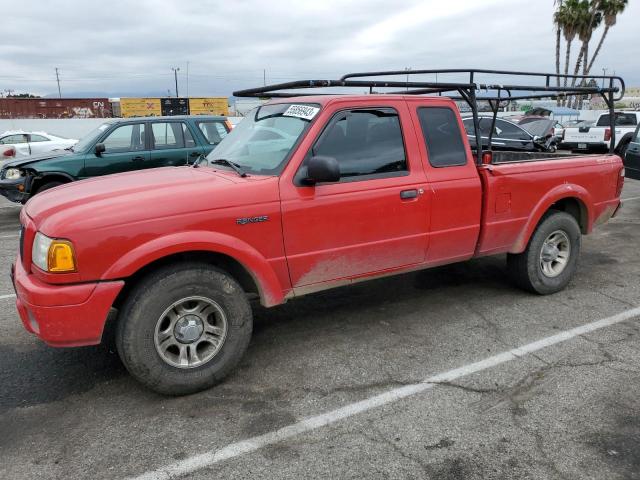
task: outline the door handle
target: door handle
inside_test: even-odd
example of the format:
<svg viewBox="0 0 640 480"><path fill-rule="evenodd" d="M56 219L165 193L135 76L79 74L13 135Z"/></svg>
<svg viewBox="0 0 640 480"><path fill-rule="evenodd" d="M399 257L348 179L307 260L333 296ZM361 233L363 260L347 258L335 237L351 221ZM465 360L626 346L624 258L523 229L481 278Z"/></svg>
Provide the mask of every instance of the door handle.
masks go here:
<svg viewBox="0 0 640 480"><path fill-rule="evenodd" d="M141 156L137 156L132 158L132 161L143 161L144 159L145 158Z"/></svg>
<svg viewBox="0 0 640 480"><path fill-rule="evenodd" d="M417 198L418 194L418 190L416 189L413 189L409 190L404 190L400 192L400 198L403 200L407 200Z"/></svg>

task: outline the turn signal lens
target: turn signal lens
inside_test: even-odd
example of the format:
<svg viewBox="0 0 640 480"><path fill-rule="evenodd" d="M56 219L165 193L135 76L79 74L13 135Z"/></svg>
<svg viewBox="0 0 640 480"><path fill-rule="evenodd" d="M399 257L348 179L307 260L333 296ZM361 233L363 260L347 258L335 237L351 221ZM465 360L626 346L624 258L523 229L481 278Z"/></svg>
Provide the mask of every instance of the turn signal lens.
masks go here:
<svg viewBox="0 0 640 480"><path fill-rule="evenodd" d="M73 247L70 242L61 240L53 240L49 248L48 257L48 271L53 273L70 272L76 271L75 257Z"/></svg>

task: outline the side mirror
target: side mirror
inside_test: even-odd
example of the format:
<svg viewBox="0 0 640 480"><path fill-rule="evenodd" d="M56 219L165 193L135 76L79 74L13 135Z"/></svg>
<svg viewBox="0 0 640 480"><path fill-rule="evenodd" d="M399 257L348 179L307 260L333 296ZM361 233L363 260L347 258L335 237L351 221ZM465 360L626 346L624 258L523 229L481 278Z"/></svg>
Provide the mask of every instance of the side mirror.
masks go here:
<svg viewBox="0 0 640 480"><path fill-rule="evenodd" d="M103 143L99 143L95 145L95 155L99 157L106 151L106 148L104 144Z"/></svg>
<svg viewBox="0 0 640 480"><path fill-rule="evenodd" d="M326 182L336 182L340 180L340 171L338 163L335 158L326 156L315 156L310 158L307 164L307 176L306 181L308 184L312 184Z"/></svg>

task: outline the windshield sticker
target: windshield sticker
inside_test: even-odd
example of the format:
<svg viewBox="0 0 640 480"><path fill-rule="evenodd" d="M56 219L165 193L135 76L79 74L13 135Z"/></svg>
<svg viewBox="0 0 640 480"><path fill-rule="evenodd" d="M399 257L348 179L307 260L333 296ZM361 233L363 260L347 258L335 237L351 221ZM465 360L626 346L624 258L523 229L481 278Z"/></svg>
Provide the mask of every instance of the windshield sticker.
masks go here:
<svg viewBox="0 0 640 480"><path fill-rule="evenodd" d="M309 120L313 119L320 110L320 108L306 105L294 105L296 104L290 106L283 114L283 116L287 116L296 117L304 119Z"/></svg>

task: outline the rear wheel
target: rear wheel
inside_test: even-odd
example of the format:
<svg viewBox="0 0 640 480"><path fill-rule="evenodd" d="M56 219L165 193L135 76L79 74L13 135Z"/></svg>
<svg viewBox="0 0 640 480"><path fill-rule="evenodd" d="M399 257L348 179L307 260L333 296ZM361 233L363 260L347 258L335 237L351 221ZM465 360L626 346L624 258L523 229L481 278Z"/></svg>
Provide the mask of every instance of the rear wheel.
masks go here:
<svg viewBox="0 0 640 480"><path fill-rule="evenodd" d="M525 251L519 254L509 254L507 260L509 273L516 284L526 290L540 294L549 294L557 292L565 288L575 273L581 246L581 234L579 225L573 216L565 212L555 211L550 211L542 219L531 238Z"/></svg>
<svg viewBox="0 0 640 480"><path fill-rule="evenodd" d="M181 395L192 393L208 388L222 380L237 364L247 348L252 333L252 316L249 303L240 285L229 275L206 264L189 263L168 266L153 273L140 282L130 294L121 311L116 332L116 345L122 361L133 376L148 387L162 394Z"/></svg>

